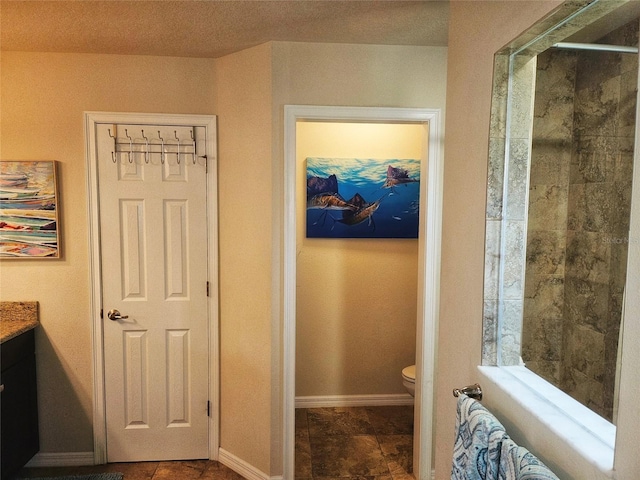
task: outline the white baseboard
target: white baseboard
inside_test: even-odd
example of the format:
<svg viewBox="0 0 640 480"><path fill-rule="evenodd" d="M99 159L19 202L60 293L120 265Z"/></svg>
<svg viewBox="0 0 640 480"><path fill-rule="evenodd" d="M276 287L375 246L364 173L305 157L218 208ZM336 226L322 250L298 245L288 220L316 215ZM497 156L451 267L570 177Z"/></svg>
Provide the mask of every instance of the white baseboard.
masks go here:
<svg viewBox="0 0 640 480"><path fill-rule="evenodd" d="M232 470L241 475L248 480L283 480L282 476L269 477L268 475L227 451L222 448L219 448L219 457L218 461Z"/></svg>
<svg viewBox="0 0 640 480"><path fill-rule="evenodd" d="M317 396L295 397L295 408L311 408L334 407L374 406L414 405L414 398L408 393L403 394L388 394L356 395Z"/></svg>
<svg viewBox="0 0 640 480"><path fill-rule="evenodd" d="M36 454L26 465L26 467L47 467L70 466L81 466L94 465L94 451L88 452L71 452L49 453L44 452Z"/></svg>

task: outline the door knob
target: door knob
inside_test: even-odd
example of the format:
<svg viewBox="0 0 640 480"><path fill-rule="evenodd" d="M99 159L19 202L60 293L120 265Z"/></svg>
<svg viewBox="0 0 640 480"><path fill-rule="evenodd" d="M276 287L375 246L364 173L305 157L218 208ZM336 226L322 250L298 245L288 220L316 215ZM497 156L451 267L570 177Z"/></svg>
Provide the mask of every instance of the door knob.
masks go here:
<svg viewBox="0 0 640 480"><path fill-rule="evenodd" d="M115 321L122 319L127 319L128 317L127 315L123 316L120 313L117 309L111 309L107 314L107 316L110 320Z"/></svg>

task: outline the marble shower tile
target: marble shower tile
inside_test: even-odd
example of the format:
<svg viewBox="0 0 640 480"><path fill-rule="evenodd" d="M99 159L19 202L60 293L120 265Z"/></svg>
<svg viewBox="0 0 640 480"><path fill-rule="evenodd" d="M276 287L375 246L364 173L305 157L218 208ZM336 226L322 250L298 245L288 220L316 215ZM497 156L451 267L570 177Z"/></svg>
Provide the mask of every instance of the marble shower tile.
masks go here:
<svg viewBox="0 0 640 480"><path fill-rule="evenodd" d="M499 329L499 333L501 341L501 352L498 353L501 357L501 365L507 366L512 365L519 365L521 356L521 340L522 324L523 300L504 300L502 307L502 314Z"/></svg>
<svg viewBox="0 0 640 480"><path fill-rule="evenodd" d="M314 477L343 477L366 476L389 475L390 473L386 462L379 447L377 439L374 435L334 435L319 437L311 437L311 458Z"/></svg>
<svg viewBox="0 0 640 480"><path fill-rule="evenodd" d="M632 180L633 176L633 159L635 142L633 138L623 137L618 137L615 151L614 172L613 182L627 182Z"/></svg>
<svg viewBox="0 0 640 480"><path fill-rule="evenodd" d="M527 273L553 275L551 274L559 275L565 273L566 232L562 230L555 230L553 231L529 231L527 242L526 259Z"/></svg>
<svg viewBox="0 0 640 480"><path fill-rule="evenodd" d="M575 52L549 49L538 56L536 78L536 92L534 100L534 112L533 131L535 140L544 139L546 145L552 140L568 141L572 138L573 128L574 92L577 56Z"/></svg>
<svg viewBox="0 0 640 480"><path fill-rule="evenodd" d="M568 394L595 412L607 418L603 406L603 387L602 383L596 381L576 370L569 370L569 372L564 380L563 386L563 390Z"/></svg>
<svg viewBox="0 0 640 480"><path fill-rule="evenodd" d="M525 237L524 230L525 226L523 221L507 221L506 224L504 258L501 260L504 262L503 277L503 291L504 299L522 299L524 283L522 276L524 270L525 260Z"/></svg>
<svg viewBox="0 0 640 480"><path fill-rule="evenodd" d="M504 176L505 138L490 138L489 145L488 180L487 181L487 205L486 218L493 220L495 219L500 220L503 214L503 196Z"/></svg>
<svg viewBox="0 0 640 480"><path fill-rule="evenodd" d="M491 116L490 119L490 138L500 138L504 139L506 136L506 122L508 89L509 55L495 54L494 77L492 88Z"/></svg>
<svg viewBox="0 0 640 480"><path fill-rule="evenodd" d="M506 204L504 209L507 220L524 220L526 217L526 196L528 188L527 180L528 176L530 147L529 146L529 138L523 139L512 139L509 148L507 198L503 200Z"/></svg>
<svg viewBox="0 0 640 480"><path fill-rule="evenodd" d="M584 91L597 89L598 86L613 79L619 78L621 71L621 66L622 54L617 52L589 51L580 51L577 59L576 90L580 92Z"/></svg>
<svg viewBox="0 0 640 480"><path fill-rule="evenodd" d="M609 283L610 279L609 262L611 251L611 243L607 241L607 236L602 234L589 232L576 232L570 231L567 235L567 249L565 263L565 267L567 276L599 283Z"/></svg>
<svg viewBox="0 0 640 480"><path fill-rule="evenodd" d="M559 362L562 354L562 318L537 317L525 316L523 320L522 345L522 357L525 362L533 361L544 362Z"/></svg>
<svg viewBox="0 0 640 480"><path fill-rule="evenodd" d="M512 74L513 78L511 84L510 100L512 108L510 122L510 136L511 140L518 139L528 140L533 119L533 107L531 99L534 98L535 92L536 57L531 58L527 58L523 56L516 56L512 61Z"/></svg>
<svg viewBox="0 0 640 480"><path fill-rule="evenodd" d="M601 42L611 44L631 46L638 46L639 19L635 19L609 33L599 40ZM620 74L621 74L631 71L637 71L638 67L638 59L637 55L629 54L620 55Z"/></svg>
<svg viewBox="0 0 640 480"><path fill-rule="evenodd" d="M565 279L563 275L528 275L527 280L526 295L524 301L524 317L555 319L557 321L563 318L565 298Z"/></svg>
<svg viewBox="0 0 640 480"><path fill-rule="evenodd" d="M615 136L616 132L616 126L618 122L618 105L620 94L620 77L614 77L596 85L590 86L577 90L575 98L574 127L575 133L579 135L592 135Z"/></svg>
<svg viewBox="0 0 640 480"><path fill-rule="evenodd" d="M564 276L536 275L528 275L527 296L524 301L522 336L522 356L528 368L558 386L560 378L560 363L562 348L563 320L564 290Z"/></svg>
<svg viewBox="0 0 640 480"><path fill-rule="evenodd" d="M587 280L578 279L573 277L566 277L565 282L564 315L566 321L574 325L579 325L588 326L598 332L605 332L607 327L609 314L609 285L605 283L594 282Z"/></svg>
<svg viewBox="0 0 640 480"><path fill-rule="evenodd" d="M528 230L565 230L567 222L567 213L569 186L549 185L537 184L539 185L532 185L529 191L529 203Z"/></svg>
<svg viewBox="0 0 640 480"><path fill-rule="evenodd" d="M611 294L615 294L622 295L626 284L628 251L628 243L625 238L624 242L611 243L610 248L610 271L609 282Z"/></svg>
<svg viewBox="0 0 640 480"><path fill-rule="evenodd" d="M636 56L636 69L621 75L620 80L620 98L618 108L618 123L616 127L616 133L618 137L624 137L633 138L635 134L637 93L637 82L638 78L637 69L637 54Z"/></svg>
<svg viewBox="0 0 640 480"><path fill-rule="evenodd" d="M484 293L484 299L498 299L498 283L499 281L501 232L502 222L497 220L487 220L485 234L486 238L485 243L485 255L484 284L485 288Z"/></svg>
<svg viewBox="0 0 640 480"><path fill-rule="evenodd" d="M620 324L620 312L612 312L610 318L610 324L605 336L604 370L603 381L603 408L612 415L614 407L615 397L615 381L617 370L617 360L619 344Z"/></svg>
<svg viewBox="0 0 640 480"><path fill-rule="evenodd" d="M613 184L609 183L590 183L586 184L571 185L569 192L567 224L568 230L581 230L589 232L608 232L612 230L613 216L616 206Z"/></svg>
<svg viewBox="0 0 640 480"><path fill-rule="evenodd" d="M527 368L541 377L554 385L560 385L560 361L547 361L541 360L531 361L524 357L525 364Z"/></svg>
<svg viewBox="0 0 640 480"><path fill-rule="evenodd" d="M498 323L498 304L497 300L484 299L482 333L483 337L482 348L482 365L497 365L498 360L497 355Z"/></svg>
<svg viewBox="0 0 640 480"><path fill-rule="evenodd" d="M574 142L570 168L570 184L595 183L600 183L612 181L615 174L615 164L619 149L618 141L613 137L608 137L595 135L583 135Z"/></svg>
<svg viewBox="0 0 640 480"><path fill-rule="evenodd" d="M626 182L615 182L612 186L612 209L610 221L610 231L618 236L624 236L629 232L631 212L632 181L628 181Z"/></svg>
<svg viewBox="0 0 640 480"><path fill-rule="evenodd" d="M573 151L573 147L570 138L563 141L550 141L544 138L539 139L534 128L531 153L530 185L557 185L564 186L569 184L569 177Z"/></svg>
<svg viewBox="0 0 640 480"><path fill-rule="evenodd" d="M568 339L569 355L570 362L569 367L583 374L588 378L601 383L603 378L604 368L603 362L604 354L604 334L597 332L590 328L582 326L576 326L573 330L572 336Z"/></svg>

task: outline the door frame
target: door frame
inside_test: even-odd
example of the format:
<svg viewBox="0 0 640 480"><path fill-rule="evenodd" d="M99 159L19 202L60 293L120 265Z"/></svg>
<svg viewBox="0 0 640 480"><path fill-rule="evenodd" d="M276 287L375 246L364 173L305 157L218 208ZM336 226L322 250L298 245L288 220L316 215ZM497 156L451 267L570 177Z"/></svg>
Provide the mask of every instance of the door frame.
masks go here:
<svg viewBox="0 0 640 480"><path fill-rule="evenodd" d="M284 315L283 338L283 467L285 479L294 478L295 444L295 359L296 337L296 178L296 121L313 121L411 123L428 123L428 162L421 162L421 178L428 180L420 184L420 204L427 207L420 209L418 267L418 299L416 343L416 385L414 419L417 426L414 430L414 473L418 480L432 479L432 459L434 428L436 339L439 314L439 299L443 177L442 132L442 115L440 109L414 108L307 106L300 105L284 105Z"/></svg>
<svg viewBox="0 0 640 480"><path fill-rule="evenodd" d="M103 320L101 316L102 302L102 284L99 209L98 170L96 143L96 128L98 124L119 124L156 125L156 124L206 127L207 183L207 211L209 291L208 307L209 363L208 375L210 410L209 423L209 459L217 461L219 448L219 362L219 315L218 311L219 295L217 183L217 116L206 115L154 114L95 112L84 112L87 202L89 254L89 268L91 287L90 304L92 343L93 393L93 412L94 464L103 464L107 462L106 423Z"/></svg>

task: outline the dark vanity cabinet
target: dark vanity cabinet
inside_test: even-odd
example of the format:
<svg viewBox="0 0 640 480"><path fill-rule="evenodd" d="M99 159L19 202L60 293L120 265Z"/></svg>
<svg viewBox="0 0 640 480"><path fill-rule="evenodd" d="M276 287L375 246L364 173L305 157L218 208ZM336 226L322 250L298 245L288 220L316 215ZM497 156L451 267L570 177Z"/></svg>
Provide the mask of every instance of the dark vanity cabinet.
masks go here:
<svg viewBox="0 0 640 480"><path fill-rule="evenodd" d="M1 479L7 479L28 462L39 451L35 350L34 330L32 329L0 344L1 375L0 382L0 404L1 442L0 446L1 462Z"/></svg>

